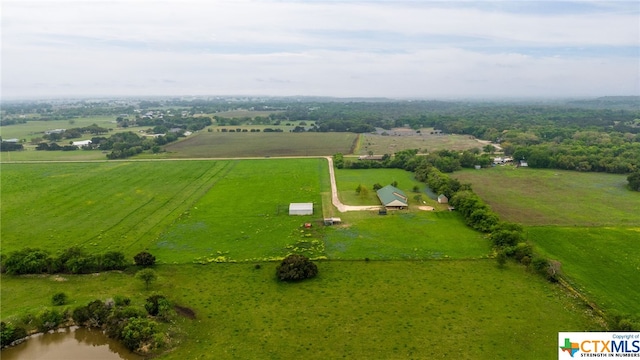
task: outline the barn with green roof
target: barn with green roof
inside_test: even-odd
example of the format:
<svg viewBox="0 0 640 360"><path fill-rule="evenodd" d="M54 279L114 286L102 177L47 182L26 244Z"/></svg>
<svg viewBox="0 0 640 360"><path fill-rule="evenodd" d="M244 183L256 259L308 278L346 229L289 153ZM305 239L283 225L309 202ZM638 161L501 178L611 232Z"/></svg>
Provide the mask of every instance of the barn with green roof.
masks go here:
<svg viewBox="0 0 640 360"><path fill-rule="evenodd" d="M377 191L377 195L381 202L386 208L393 209L403 209L408 207L408 199L405 193L401 190L391 185L387 185Z"/></svg>

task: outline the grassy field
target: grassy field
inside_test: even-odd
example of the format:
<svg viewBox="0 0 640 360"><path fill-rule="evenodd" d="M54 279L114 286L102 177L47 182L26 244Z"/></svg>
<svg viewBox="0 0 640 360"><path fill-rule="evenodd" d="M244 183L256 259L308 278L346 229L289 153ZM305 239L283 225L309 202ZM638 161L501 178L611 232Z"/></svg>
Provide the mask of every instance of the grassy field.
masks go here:
<svg viewBox="0 0 640 360"><path fill-rule="evenodd" d="M626 176L622 175L503 167L497 167L492 169L470 170L456 173L452 175L464 182L470 182L475 190L503 219L528 225L525 229L527 237L541 254L561 262L563 273L574 286L605 310L614 310L624 313L640 316L640 292L634 284L640 284L640 194L626 189Z"/></svg>
<svg viewBox="0 0 640 360"><path fill-rule="evenodd" d="M366 155L370 151L376 154L392 154L398 151L409 149L418 149L422 152L432 152L444 149L453 150L465 150L473 148L482 148L482 144L471 138L467 135L455 135L451 134L443 135L431 135L429 134L432 129L421 129L421 134L403 135L395 135L387 136L375 134L361 134L358 144L354 153L360 155ZM406 129L397 129L398 134L409 133Z"/></svg>
<svg viewBox="0 0 640 360"><path fill-rule="evenodd" d="M537 250L548 257L561 262L562 268L576 288L594 301L605 310L616 310L622 313L634 314L640 318L640 287L636 286L640 281L640 228L604 228L600 227L590 228L558 227L531 227L527 229L528 237L536 244Z"/></svg>
<svg viewBox="0 0 640 360"><path fill-rule="evenodd" d="M297 247L303 247L309 250L306 254L314 257L323 256L321 229L302 230L301 226L306 222L313 222L317 226L322 216L320 192L328 172L326 159L305 159L287 160L266 159L233 161L233 169L192 206L187 213L169 229L160 236L150 250L160 258L179 262L227 260L244 260L283 257ZM314 202L315 216L288 216L288 207L290 202Z"/></svg>
<svg viewBox="0 0 640 360"><path fill-rule="evenodd" d="M463 182L471 183L475 192L487 202L503 219L528 225L598 226L640 226L640 193L629 191L626 187L626 175L599 173L589 173L555 170L523 168L505 166L479 170L465 170L451 175Z"/></svg>
<svg viewBox="0 0 640 360"><path fill-rule="evenodd" d="M231 162L195 161L176 162L113 162L79 163L9 164L2 164L0 176L2 204L1 212L2 224L2 253L23 248L26 244L54 251L63 249L73 245L83 246L93 251L120 250L130 256L150 246L161 232L213 186L216 181L227 174L233 166Z"/></svg>
<svg viewBox="0 0 640 360"><path fill-rule="evenodd" d="M167 157L178 158L225 157L253 157L276 156L312 156L331 155L338 152L350 153L357 135L350 133L290 133L286 132L280 133L252 133L248 132L240 133L202 132L197 135L176 143L166 146Z"/></svg>
<svg viewBox="0 0 640 360"><path fill-rule="evenodd" d="M199 265L164 265L157 268L160 278L148 291L130 275L119 273L79 276L67 276L63 279L48 277L2 277L3 319L17 316L29 310L48 306L53 292L63 291L69 295L71 305L86 304L90 299L111 297L117 294L131 296L133 304L138 305L151 293L165 293L173 302L195 309L196 319L177 318L176 325L182 329L181 344L175 349L159 358L166 359L306 358L311 359L412 359L438 358L479 359L511 358L516 352L523 359L548 359L557 357L557 331L601 330L580 304L537 276L529 274L518 268L499 270L491 260L469 261L385 262L319 262L319 277L296 285L275 281L274 264L264 264L260 270L249 264L219 264L203 267Z"/></svg>

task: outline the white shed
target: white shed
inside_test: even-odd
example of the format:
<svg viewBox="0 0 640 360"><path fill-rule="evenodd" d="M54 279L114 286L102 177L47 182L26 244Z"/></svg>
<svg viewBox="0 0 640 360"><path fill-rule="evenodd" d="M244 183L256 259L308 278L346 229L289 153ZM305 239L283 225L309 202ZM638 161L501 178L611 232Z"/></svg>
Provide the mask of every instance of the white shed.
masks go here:
<svg viewBox="0 0 640 360"><path fill-rule="evenodd" d="M312 215L313 213L313 203L290 203L289 208L289 215Z"/></svg>

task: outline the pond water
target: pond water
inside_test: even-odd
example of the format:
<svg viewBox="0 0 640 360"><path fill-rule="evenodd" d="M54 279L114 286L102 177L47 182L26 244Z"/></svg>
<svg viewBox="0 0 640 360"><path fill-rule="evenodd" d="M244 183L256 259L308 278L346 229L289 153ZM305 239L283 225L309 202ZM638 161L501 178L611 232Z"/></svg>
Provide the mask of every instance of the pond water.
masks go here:
<svg viewBox="0 0 640 360"><path fill-rule="evenodd" d="M38 334L31 336L25 341L10 348L3 349L0 354L1 360L69 360L80 359L103 360L140 360L145 358L131 352L120 343L108 337L98 330L76 327L71 327L44 334Z"/></svg>

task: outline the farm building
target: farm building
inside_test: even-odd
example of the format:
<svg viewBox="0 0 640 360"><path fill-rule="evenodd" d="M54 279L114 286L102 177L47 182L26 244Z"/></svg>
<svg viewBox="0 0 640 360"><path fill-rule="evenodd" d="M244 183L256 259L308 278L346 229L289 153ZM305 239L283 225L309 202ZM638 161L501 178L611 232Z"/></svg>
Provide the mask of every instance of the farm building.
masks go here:
<svg viewBox="0 0 640 360"><path fill-rule="evenodd" d="M313 213L313 203L290 203L289 208L289 215L312 215Z"/></svg>
<svg viewBox="0 0 640 360"><path fill-rule="evenodd" d="M90 140L85 140L83 141L76 141L72 142L73 147L74 146L78 146L80 147L84 146L89 145L93 142Z"/></svg>
<svg viewBox="0 0 640 360"><path fill-rule="evenodd" d="M387 208L391 208L402 209L408 207L408 199L403 191L391 185L387 185L377 191L377 195L383 205Z"/></svg>
<svg viewBox="0 0 640 360"><path fill-rule="evenodd" d="M443 194L442 194L437 197L437 199L438 203L443 204L447 204L448 202L448 198Z"/></svg>

